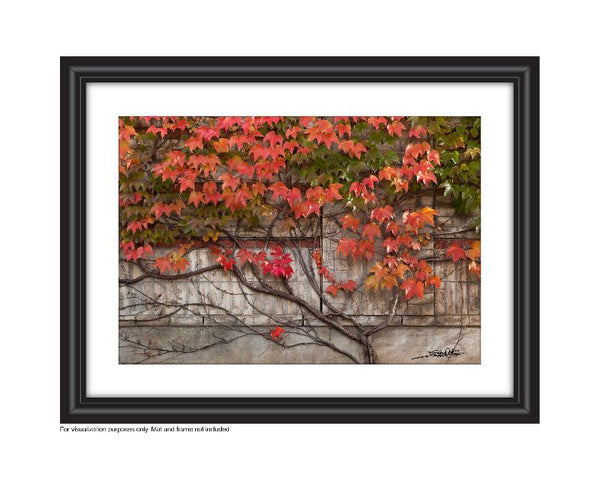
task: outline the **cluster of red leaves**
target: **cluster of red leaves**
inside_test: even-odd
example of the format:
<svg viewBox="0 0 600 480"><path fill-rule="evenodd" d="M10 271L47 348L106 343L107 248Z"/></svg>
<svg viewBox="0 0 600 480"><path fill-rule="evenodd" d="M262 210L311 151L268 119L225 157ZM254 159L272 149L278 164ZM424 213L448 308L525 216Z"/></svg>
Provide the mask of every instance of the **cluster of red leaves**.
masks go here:
<svg viewBox="0 0 600 480"><path fill-rule="evenodd" d="M151 245L147 244L136 248L134 242L129 241L127 242L121 242L121 248L123 251L127 260L132 261L138 260L139 258L146 257L153 255L153 249Z"/></svg>
<svg viewBox="0 0 600 480"><path fill-rule="evenodd" d="M481 268L480 259L481 255L480 246L480 240L472 241L467 248L458 241L453 242L446 250L446 256L452 259L453 262L457 262L461 260L470 260L468 268L471 273L473 273L479 277L481 276Z"/></svg>
<svg viewBox="0 0 600 480"><path fill-rule="evenodd" d="M313 252L312 257L318 269L318 274L324 277L330 284L325 291L335 297L340 289L341 290L352 293L357 287L356 282L350 279L345 282L340 282L336 281L335 276L323 265L321 251L318 249Z"/></svg>
<svg viewBox="0 0 600 480"><path fill-rule="evenodd" d="M428 239L428 233L423 234L423 229L434 226L435 209L427 207L415 211L409 210L404 211L401 222L395 222L396 214L391 206L384 205L372 209L368 219L363 222L362 227L360 219L349 214L342 218L342 228L360 234L361 238L342 237L337 248L337 254L355 259L365 258L369 261L373 258L375 250L375 238L380 239L385 235L380 245L386 250L382 261L377 262L368 270L371 274L365 281L366 289L383 289L391 290L395 287L402 288L407 299L414 297L422 298L425 286L439 287L440 283L439 277L431 275L432 269L426 261L418 259L410 252L421 249L421 239ZM414 276L403 280L410 271Z"/></svg>
<svg viewBox="0 0 600 480"><path fill-rule="evenodd" d="M188 135L180 148L166 151L159 162L152 162L151 173L163 182L172 181L183 197L172 203L156 202L149 209L158 218L175 214L180 215L185 206L216 205L223 203L232 213L245 207L255 198L268 201L283 201L288 203L296 219L319 214L322 206L342 199L340 182L314 186L305 191L271 180L285 169L289 155L308 154L319 146L345 153L358 160L367 150L365 145L350 138L352 130L350 122L365 121L375 128L384 129L391 135L401 135L405 127L400 117L336 117L334 125L329 120L303 116L298 124L286 129L285 136L277 133L277 126L284 117L219 117L214 125L195 125L186 117L141 117L147 126L138 130L120 120L120 171L125 175L132 166L140 165L140 159L130 145L138 135L151 133L164 139L171 135ZM439 164L439 155L424 142L406 147L402 166L386 167L379 172L379 178L372 175L350 185L350 194L367 202L376 202L375 184L384 179L391 181L397 191L407 191L410 181L414 179L424 184L437 181L432 170L434 164ZM135 233L148 228L150 222L140 222L130 226ZM126 194L121 201L122 206L131 201ZM141 194L137 193L132 203L142 200ZM264 134L265 127L274 128Z"/></svg>
<svg viewBox="0 0 600 480"><path fill-rule="evenodd" d="M279 245L275 245L270 253L271 257L260 264L264 274L270 274L276 277L282 277L289 278L294 272L294 271L291 265L292 261L291 255L283 252L283 250Z"/></svg>
<svg viewBox="0 0 600 480"><path fill-rule="evenodd" d="M190 117L141 117L119 122L119 169L124 187L120 191L119 204L127 221L121 229L126 259L135 260L152 254L150 244L155 236L182 225L204 225L194 220L207 212L221 219L265 207L286 212L284 221L292 225L301 219L321 215L323 206L334 204L352 207L340 219L345 235L337 245L336 254L355 260L374 261L364 285L371 290L401 288L407 298L422 297L425 287L439 287L439 277L432 275L428 263L414 255L429 238L436 212L431 208L398 212L388 202L390 195L407 193L412 185L429 186L438 182L433 168L440 164L440 154L426 141L427 127L414 124L408 128L403 117L356 117L306 117L220 117L209 120ZM309 164L313 155L321 156L327 151L355 162L359 160L367 165L370 157L379 147L360 132L366 126L392 141L401 137L408 139L401 160L368 170L363 168L357 179L343 183L318 176L305 183L290 181L289 169L292 162ZM248 263L258 266L265 275L288 279L294 272L291 256L276 245L269 253L238 250L213 245L213 253L225 272ZM468 251L459 245L450 246L446 255L454 261L470 259L469 270L480 275L480 246L473 244ZM313 257L320 273L330 284L325 291L334 296L341 290L352 292L358 287L353 280L339 283L322 263L321 253L317 251ZM161 272L184 272L189 263L180 249L154 261L154 267ZM206 242L218 242L217 230L205 228L199 235ZM144 190L143 178L148 178L157 190ZM172 238L189 242L190 237L180 231ZM157 153L155 145L170 145ZM137 148L145 143L155 147ZM198 227L190 226L186 232Z"/></svg>
<svg viewBox="0 0 600 480"><path fill-rule="evenodd" d="M189 250L190 245L183 245L175 251L165 256L156 258L153 266L162 274L166 272L183 273L189 265L189 261L184 256Z"/></svg>
<svg viewBox="0 0 600 480"><path fill-rule="evenodd" d="M211 246L212 253L216 256L216 260L222 267L225 272L232 270L236 263L235 259L233 256L233 250L229 249L222 249L217 246Z"/></svg>
<svg viewBox="0 0 600 480"><path fill-rule="evenodd" d="M131 231L133 233L147 229L150 224L154 223L154 218L147 216L137 220L133 221L128 224L126 228L127 231Z"/></svg>
<svg viewBox="0 0 600 480"><path fill-rule="evenodd" d="M169 216L174 213L181 216L181 211L186 205L180 200L170 204L167 204L160 202L155 203L151 208L149 212L154 214L157 220L164 214L165 216Z"/></svg>
<svg viewBox="0 0 600 480"><path fill-rule="evenodd" d="M292 265L292 259L290 254L284 253L283 249L278 245L272 246L269 257L265 251L255 252L242 248L234 255L232 249L223 249L214 245L210 247L212 252L216 257L216 261L223 267L224 272L231 271L236 264L236 257L240 267L247 263L260 267L265 275L269 274L278 277L289 278L294 272Z"/></svg>

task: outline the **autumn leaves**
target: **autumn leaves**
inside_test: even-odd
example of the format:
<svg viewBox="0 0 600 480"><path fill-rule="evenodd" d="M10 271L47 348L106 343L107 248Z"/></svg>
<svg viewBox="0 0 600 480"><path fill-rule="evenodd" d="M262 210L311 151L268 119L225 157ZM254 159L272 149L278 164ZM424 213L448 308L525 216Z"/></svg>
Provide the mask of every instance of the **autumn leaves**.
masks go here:
<svg viewBox="0 0 600 480"><path fill-rule="evenodd" d="M215 260L225 272L250 264L264 275L287 279L294 274L292 257L277 243L265 251L252 251L243 248L227 247L220 243L221 236L233 222L251 228L262 217L275 218L288 232L302 221L322 217L325 206L341 229L336 255L367 263L370 273L363 286L374 291L401 289L407 298L422 298L426 288L440 286L440 278L432 274L432 267L417 254L431 239L436 213L433 208L408 209L402 207L402 197L436 186L438 181L435 170L440 164L440 152L431 147L428 128L401 117L123 117L119 123L121 248L128 261L146 260L161 274L185 272L189 265L185 256L192 243L203 241L211 248ZM327 282L326 293L335 297L341 290L350 293L359 288L356 279L338 281L324 263L319 249L312 252L318 273ZM469 271L480 275L479 244L451 245L446 256L453 261L470 260ZM152 244L172 245L175 249L168 254L153 260Z"/></svg>

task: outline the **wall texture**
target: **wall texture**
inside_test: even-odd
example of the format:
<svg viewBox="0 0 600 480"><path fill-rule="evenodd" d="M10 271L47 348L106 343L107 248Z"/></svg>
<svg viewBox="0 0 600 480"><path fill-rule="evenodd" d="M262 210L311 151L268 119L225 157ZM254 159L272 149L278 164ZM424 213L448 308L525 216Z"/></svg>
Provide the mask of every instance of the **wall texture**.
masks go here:
<svg viewBox="0 0 600 480"><path fill-rule="evenodd" d="M260 333L267 333L278 325L303 327L310 325L319 336L360 358L364 356L359 345L302 312L297 304L242 289L231 276L218 269L183 279L166 281L149 277L133 284L120 283L120 363L331 363L350 362L349 358L327 347L319 345L300 345L292 349L286 348L259 335L240 335L239 325L244 324L251 330ZM401 302L387 328L373 336L373 345L382 363L480 363L480 282L476 276L469 273L466 264L443 260L432 262L435 274L442 279L441 288L425 293L424 298ZM467 228L469 219L455 217L447 199L436 196L415 201L413 207L433 206L439 214L435 221L445 229L420 256L444 257L444 250L453 239L474 237L475 233ZM390 294L358 291L349 299L342 294L331 299L332 305L353 316L362 325L377 325L388 316L391 309ZM368 273L364 264L349 262L334 254L339 233L334 226L324 222L322 241L323 261L339 280L364 278ZM295 273L290 279L290 288L298 295L327 312L327 305L320 305L319 295L299 265L300 259L294 254ZM189 252L190 270L194 271L214 265L214 256L204 247ZM120 264L120 278L127 281L144 274L138 267L122 260ZM288 327L286 333L286 344L302 343L303 338ZM307 248L300 253L309 265L312 261Z"/></svg>

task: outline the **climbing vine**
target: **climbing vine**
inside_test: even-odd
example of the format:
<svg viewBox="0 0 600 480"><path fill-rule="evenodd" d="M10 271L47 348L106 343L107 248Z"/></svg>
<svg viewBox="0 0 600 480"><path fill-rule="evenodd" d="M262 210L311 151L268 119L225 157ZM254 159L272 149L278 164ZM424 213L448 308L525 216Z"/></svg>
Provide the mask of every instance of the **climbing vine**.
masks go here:
<svg viewBox="0 0 600 480"><path fill-rule="evenodd" d="M474 232L479 230L480 186L480 118L376 116L346 117L123 117L119 119L119 167L120 247L123 259L139 266L147 277L180 278L194 274L186 255L195 248L210 249L215 267L248 289L255 289L298 303L302 309L364 345L368 360L377 361L368 338L376 332L362 329L356 335L342 325L349 316L331 306L327 315L291 290L288 282L300 269L313 276L321 302L362 289L395 299L423 298L425 290L439 288L443 279L433 272L431 256L424 255L444 229L436 220L438 212L430 206L416 207L412 200L431 195L452 197L456 215L469 215ZM470 275L481 275L479 240L455 239L444 248L443 261L468 262ZM326 233L335 243L335 254L342 260L367 264L366 278L343 278L325 261L322 240ZM281 324L267 334L272 342L282 342L287 328ZM295 262L293 249L309 249L311 262Z"/></svg>

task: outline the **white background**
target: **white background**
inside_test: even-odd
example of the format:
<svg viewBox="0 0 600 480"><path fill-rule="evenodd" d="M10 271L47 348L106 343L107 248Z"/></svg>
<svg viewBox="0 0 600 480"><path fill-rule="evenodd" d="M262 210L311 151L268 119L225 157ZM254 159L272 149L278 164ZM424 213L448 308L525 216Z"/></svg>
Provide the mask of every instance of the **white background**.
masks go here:
<svg viewBox="0 0 600 480"><path fill-rule="evenodd" d="M95 396L373 396L513 396L512 237L513 89L511 84L232 84L119 84L97 83L88 86L87 109L87 245L88 249L87 280L87 362L88 395ZM144 365L118 365L118 312L118 229L118 162L112 161L118 149L118 115L167 115L174 112L183 115L201 112L205 115L310 115L390 115L394 112L423 115L469 115L482 117L482 150L485 154L482 169L482 258L486 259L481 291L482 335L481 365L326 365Z"/></svg>
<svg viewBox="0 0 600 480"><path fill-rule="evenodd" d="M597 474L598 384L598 312L595 307L597 259L585 229L596 226L595 184L599 171L596 149L598 102L597 12L591 11L594 2L504 2L498 3L431 1L417 5L385 2L278 2L156 2L106 2L10 2L3 6L1 37L3 67L0 109L3 115L2 234L3 269L2 308L2 436L5 441L0 469L7 478L126 478L206 477L285 478L418 478L445 477L465 479L592 477ZM58 424L59 198L59 55L254 55L542 55L542 171L541 254L542 326L541 425L233 426L230 434L113 435L60 433Z"/></svg>

